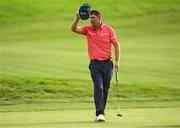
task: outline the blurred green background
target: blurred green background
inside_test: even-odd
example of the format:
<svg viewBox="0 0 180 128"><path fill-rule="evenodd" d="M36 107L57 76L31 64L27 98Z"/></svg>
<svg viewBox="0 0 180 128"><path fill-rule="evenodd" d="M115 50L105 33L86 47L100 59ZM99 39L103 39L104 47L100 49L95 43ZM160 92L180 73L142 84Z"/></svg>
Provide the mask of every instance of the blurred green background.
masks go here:
<svg viewBox="0 0 180 128"><path fill-rule="evenodd" d="M180 106L180 51L180 0L93 0L89 1L77 0L0 0L0 94L0 105L5 106L2 111L6 111L8 105L47 103L54 103L59 105L46 106L46 109L57 108L61 108L60 102L65 104L71 102L77 102L82 104L77 105L73 104L71 108L77 108L77 106L82 106L87 103L93 103L93 87L88 68L89 62L87 52L86 37L71 32L70 28L71 24L80 5L84 3L90 3L93 9L100 9L103 22L112 26L117 34L121 45L122 52L119 79L121 94L122 107L162 107L171 106L175 107ZM112 108L115 99L114 94L114 89L115 79L113 78L111 86L109 101ZM79 25L89 24L89 20L85 21L80 21Z"/></svg>

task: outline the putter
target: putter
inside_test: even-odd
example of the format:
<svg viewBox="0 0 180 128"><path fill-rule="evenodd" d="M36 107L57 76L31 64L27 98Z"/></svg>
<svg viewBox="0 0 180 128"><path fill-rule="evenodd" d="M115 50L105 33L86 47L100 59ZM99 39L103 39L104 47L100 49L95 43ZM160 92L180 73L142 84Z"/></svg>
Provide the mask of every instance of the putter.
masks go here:
<svg viewBox="0 0 180 128"><path fill-rule="evenodd" d="M120 95L119 94L119 90L118 77L118 70L119 69L115 68L115 72L116 76L115 74L116 78L116 91L117 105L117 116L122 117L122 114L120 114L120 107L119 103L120 99L119 100Z"/></svg>

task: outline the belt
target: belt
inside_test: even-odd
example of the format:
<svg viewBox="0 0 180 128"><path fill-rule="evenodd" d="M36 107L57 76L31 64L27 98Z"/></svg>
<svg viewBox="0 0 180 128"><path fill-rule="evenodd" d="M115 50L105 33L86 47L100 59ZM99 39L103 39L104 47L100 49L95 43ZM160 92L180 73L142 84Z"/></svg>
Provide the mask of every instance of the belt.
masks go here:
<svg viewBox="0 0 180 128"><path fill-rule="evenodd" d="M103 60L91 59L91 61L101 62L105 62L113 60L111 59L113 58L108 58L110 59Z"/></svg>

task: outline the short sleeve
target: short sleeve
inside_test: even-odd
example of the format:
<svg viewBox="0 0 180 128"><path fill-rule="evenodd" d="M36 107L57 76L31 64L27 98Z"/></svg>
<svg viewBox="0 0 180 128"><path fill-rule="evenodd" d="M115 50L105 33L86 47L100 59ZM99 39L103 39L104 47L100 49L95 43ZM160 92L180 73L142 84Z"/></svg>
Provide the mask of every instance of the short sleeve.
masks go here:
<svg viewBox="0 0 180 128"><path fill-rule="evenodd" d="M82 34L86 35L88 26L84 26L81 28Z"/></svg>
<svg viewBox="0 0 180 128"><path fill-rule="evenodd" d="M113 28L110 27L110 31L109 29L110 33L110 39L111 43L117 43L118 41L116 34L113 29Z"/></svg>

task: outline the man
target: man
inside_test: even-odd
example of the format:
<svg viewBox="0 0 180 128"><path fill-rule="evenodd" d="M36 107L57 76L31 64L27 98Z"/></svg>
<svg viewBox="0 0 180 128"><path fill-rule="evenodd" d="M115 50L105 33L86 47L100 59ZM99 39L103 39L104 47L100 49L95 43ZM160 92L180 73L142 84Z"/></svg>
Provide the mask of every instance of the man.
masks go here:
<svg viewBox="0 0 180 128"><path fill-rule="evenodd" d="M110 83L112 76L113 69L112 56L112 51L111 47L113 43L113 45L115 50L115 68L117 69L119 68L120 56L120 49L118 40L115 33L111 27L107 25L102 23L101 19L101 15L100 11L96 10L91 10L89 14L91 25L87 25L80 27L78 24L80 17L79 13L76 13L76 15L74 21L72 22L71 29L73 32L85 35L87 36L88 48L88 53L90 61L89 67L91 75L94 85L94 99L96 110L96 121L99 122L105 122L104 113L106 105Z"/></svg>

